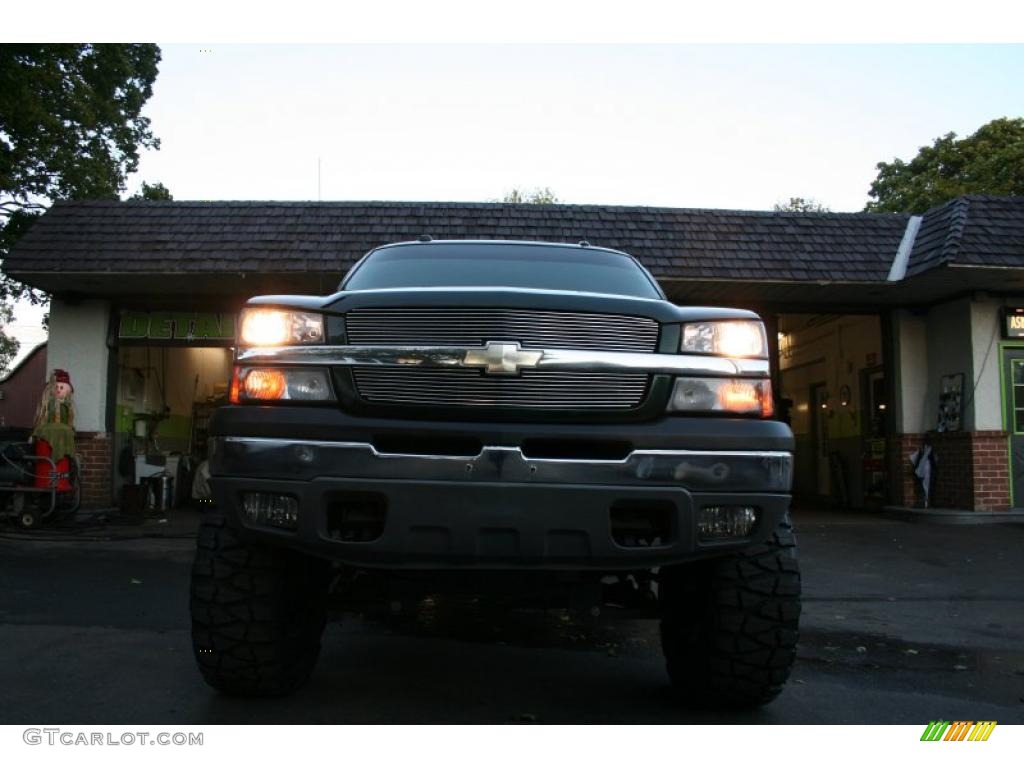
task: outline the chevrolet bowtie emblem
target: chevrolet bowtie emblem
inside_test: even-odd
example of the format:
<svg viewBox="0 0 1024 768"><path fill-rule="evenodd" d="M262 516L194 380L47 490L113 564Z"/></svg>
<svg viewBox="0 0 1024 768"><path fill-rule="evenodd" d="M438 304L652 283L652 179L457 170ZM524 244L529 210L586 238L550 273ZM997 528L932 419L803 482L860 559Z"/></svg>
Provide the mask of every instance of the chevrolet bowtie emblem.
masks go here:
<svg viewBox="0 0 1024 768"><path fill-rule="evenodd" d="M519 343L513 342L488 342L484 348L467 350L462 362L463 366L484 368L487 374L496 374L513 375L518 374L521 368L529 368L536 367L543 355L542 351L521 350Z"/></svg>

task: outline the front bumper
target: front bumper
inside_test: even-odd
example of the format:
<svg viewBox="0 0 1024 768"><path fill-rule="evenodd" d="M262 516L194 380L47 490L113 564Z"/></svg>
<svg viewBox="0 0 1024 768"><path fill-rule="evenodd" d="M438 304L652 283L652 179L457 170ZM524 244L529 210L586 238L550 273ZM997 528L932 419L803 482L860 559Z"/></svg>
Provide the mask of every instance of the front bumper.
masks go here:
<svg viewBox="0 0 1024 768"><path fill-rule="evenodd" d="M769 429L774 439L756 440L757 430L767 439L764 422L751 422L746 448L667 448L665 424L630 426L631 450L620 459L537 458L524 454L520 438L538 427L499 425L503 438L475 424L484 446L473 455L411 454L379 451L360 429L347 430L353 440L300 439L296 437L220 436L213 439L210 480L215 500L236 524L258 537L355 566L416 569L449 568L628 570L676 563L707 557L767 539L789 508L792 462L788 430ZM759 509L758 523L748 538L714 542L698 541L695 519L702 506L749 505ZM242 494L253 492L288 494L298 499L299 525L295 532L253 525L241 513ZM613 509L660 510L669 522L663 536L646 546L623 546L613 534ZM336 529L336 515L349 499L375 499L383 512L382 529L373 540L343 540ZM679 428L674 444L688 443L687 430L714 430L713 420L665 419ZM720 429L730 443L743 428L731 422ZM381 423L366 426L366 434L380 434ZM565 426L548 425L549 433L564 435Z"/></svg>

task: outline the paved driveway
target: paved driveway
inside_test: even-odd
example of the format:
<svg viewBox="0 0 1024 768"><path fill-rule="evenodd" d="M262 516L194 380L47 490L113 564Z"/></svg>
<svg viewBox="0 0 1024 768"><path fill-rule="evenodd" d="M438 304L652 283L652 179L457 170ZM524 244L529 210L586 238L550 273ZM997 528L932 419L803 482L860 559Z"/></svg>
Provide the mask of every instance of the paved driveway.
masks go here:
<svg viewBox="0 0 1024 768"><path fill-rule="evenodd" d="M798 662L789 686L776 702L755 713L726 713L681 707L667 685L653 621L611 619L597 623L562 612L493 611L484 606L424 604L413 617L340 617L327 627L322 658L310 684L288 700L230 700L205 687L193 665L187 632L187 584L192 542L186 538L67 542L0 538L0 634L3 646L0 668L0 723L246 723L255 722L366 723L620 723L926 723L932 719L995 719L1002 723L1024 723L1024 526L935 526L862 516L802 513L796 517L804 576L805 603Z"/></svg>

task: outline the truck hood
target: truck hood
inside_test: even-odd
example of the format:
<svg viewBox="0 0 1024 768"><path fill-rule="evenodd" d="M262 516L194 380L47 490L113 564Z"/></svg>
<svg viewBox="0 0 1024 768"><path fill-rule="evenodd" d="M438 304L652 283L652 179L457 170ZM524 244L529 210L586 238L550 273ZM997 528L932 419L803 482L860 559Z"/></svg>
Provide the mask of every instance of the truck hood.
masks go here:
<svg viewBox="0 0 1024 768"><path fill-rule="evenodd" d="M590 312L648 317L662 323L725 319L756 319L758 315L748 310L712 307L678 306L667 301L617 295L581 292L491 287L456 287L452 288L401 288L340 292L327 296L276 295L253 297L247 305L286 307L331 313L344 313L358 308L375 307L421 307L470 308L493 307L558 311Z"/></svg>

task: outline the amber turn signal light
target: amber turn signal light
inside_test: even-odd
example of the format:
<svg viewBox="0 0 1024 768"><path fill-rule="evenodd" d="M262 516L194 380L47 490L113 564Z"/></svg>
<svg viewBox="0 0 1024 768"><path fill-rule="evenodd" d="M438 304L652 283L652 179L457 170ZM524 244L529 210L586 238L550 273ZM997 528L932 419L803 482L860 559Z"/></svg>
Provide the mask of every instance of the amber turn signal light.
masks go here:
<svg viewBox="0 0 1024 768"><path fill-rule="evenodd" d="M242 382L242 393L245 398L255 400L281 400L286 391L287 385L285 374L281 370L257 368L249 371Z"/></svg>
<svg viewBox="0 0 1024 768"><path fill-rule="evenodd" d="M306 368L272 368L236 366L233 372L229 396L229 402L236 405L252 401L266 402L277 401L325 402L335 402L327 370L322 369Z"/></svg>
<svg viewBox="0 0 1024 768"><path fill-rule="evenodd" d="M723 410L744 413L755 412L766 418L771 416L773 412L773 406L771 386L764 382L754 383L738 380L724 382L719 388L717 394Z"/></svg>
<svg viewBox="0 0 1024 768"><path fill-rule="evenodd" d="M715 412L757 416L763 418L770 418L774 412L771 385L769 379L738 379L681 377L676 380L668 410L678 412Z"/></svg>
<svg viewBox="0 0 1024 768"><path fill-rule="evenodd" d="M229 403L235 405L240 404L240 370L238 366L233 367L229 390Z"/></svg>

